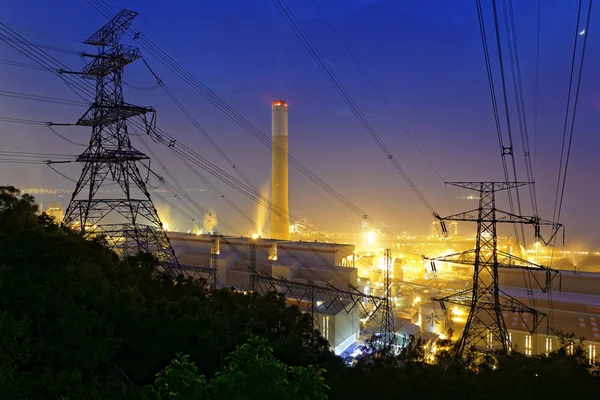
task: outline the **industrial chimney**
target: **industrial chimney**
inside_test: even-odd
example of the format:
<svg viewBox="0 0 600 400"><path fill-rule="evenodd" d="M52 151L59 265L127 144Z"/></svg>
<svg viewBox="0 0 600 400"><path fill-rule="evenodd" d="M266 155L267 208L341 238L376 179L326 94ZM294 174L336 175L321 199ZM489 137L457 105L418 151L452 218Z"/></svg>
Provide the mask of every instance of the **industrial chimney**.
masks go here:
<svg viewBox="0 0 600 400"><path fill-rule="evenodd" d="M270 236L275 239L286 240L290 240L289 223L288 192L288 107L286 102L282 100L277 100L272 102L272 200L273 208L270 221L271 227Z"/></svg>

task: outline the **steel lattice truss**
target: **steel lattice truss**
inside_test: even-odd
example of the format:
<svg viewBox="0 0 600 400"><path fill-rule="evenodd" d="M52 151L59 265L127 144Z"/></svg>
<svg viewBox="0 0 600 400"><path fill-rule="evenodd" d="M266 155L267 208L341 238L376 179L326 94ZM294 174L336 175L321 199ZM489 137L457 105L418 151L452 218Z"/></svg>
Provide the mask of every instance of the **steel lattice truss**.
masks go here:
<svg viewBox="0 0 600 400"><path fill-rule="evenodd" d="M248 255L222 235L214 234L211 249L211 267L205 267L181 265L181 269L184 276L194 279L209 281L213 289L217 287L218 263L218 257L221 241L241 256L248 266L250 291L259 293L264 295L271 292L280 294L289 301L295 301L302 310L310 312L313 324L317 323L314 313L322 309L329 310L333 309L349 313L356 310L369 321L378 311L383 310L381 333L387 339L383 346L389 346L393 343L391 334L394 330L393 316L388 291L386 297L380 297L361 293L358 289L342 290L328 284L322 286L312 282L306 283L299 283L273 277L264 273L257 262L256 251L256 240L250 238ZM388 287L391 268L391 251L387 250L389 258L388 263Z"/></svg>
<svg viewBox="0 0 600 400"><path fill-rule="evenodd" d="M84 237L104 236L110 246L122 256L127 256L145 252L153 254L164 269L171 274L180 275L181 271L177 259L154 206L137 164L150 159L146 155L132 147L126 122L127 118L154 113L152 108L136 106L123 102L122 77L124 67L140 57L139 50L118 43L138 13L127 10L123 10L85 42L98 48L98 54L83 54L94 59L80 72L60 71L79 75L95 81L96 95L94 103L78 121L77 125L92 127L92 134L88 147L76 160L84 164L82 172L65 213L64 224L80 231ZM111 193L112 198L102 198L100 189L114 184L121 190ZM146 124L147 128L151 130L151 124Z"/></svg>
<svg viewBox="0 0 600 400"><path fill-rule="evenodd" d="M549 287L553 271L547 268L500 251L498 251L496 223L522 223L534 225L537 237L541 225L550 225L556 228L558 224L535 217L524 217L497 210L495 202L495 192L506 190L527 184L522 182L507 183L503 182L458 182L449 184L479 192L479 209L442 218L438 216L443 226L443 221L470 221L477 222L476 249L429 259L432 263L439 261L474 265L473 285L472 289L434 300L439 300L444 310L446 303L461 305L470 308L463 333L454 350L456 356L462 356L468 351L483 343L487 349L497 349L508 351L511 345L508 339L508 334L502 311L509 311L523 313L531 313L533 317L533 324L527 328L533 332L540 323L540 317L545 315L499 290L498 283L498 267L507 266L546 271L546 281L544 286L540 285L543 291Z"/></svg>
<svg viewBox="0 0 600 400"><path fill-rule="evenodd" d="M254 279L256 291L265 294L271 292L275 292L281 294L287 299L294 299L299 303L306 302L311 305L311 313L315 312L318 304L326 309L336 308L349 313L356 309L369 316L373 315L386 301L386 298L363 294L359 292L346 291L330 286L320 286L310 283L303 283L293 282L283 279L279 279L268 276L260 275L255 275Z"/></svg>
<svg viewBox="0 0 600 400"><path fill-rule="evenodd" d="M390 299L391 293L391 282L392 264L391 249L384 249L385 271L385 301L382 313L381 336L383 343L383 347L386 349L390 349L393 344L395 344L395 326L393 312L393 304Z"/></svg>
<svg viewBox="0 0 600 400"><path fill-rule="evenodd" d="M180 269L184 277L192 279L198 281L206 281L210 286L213 290L216 289L218 282L217 278L218 270L212 267L192 266L188 265L180 264Z"/></svg>

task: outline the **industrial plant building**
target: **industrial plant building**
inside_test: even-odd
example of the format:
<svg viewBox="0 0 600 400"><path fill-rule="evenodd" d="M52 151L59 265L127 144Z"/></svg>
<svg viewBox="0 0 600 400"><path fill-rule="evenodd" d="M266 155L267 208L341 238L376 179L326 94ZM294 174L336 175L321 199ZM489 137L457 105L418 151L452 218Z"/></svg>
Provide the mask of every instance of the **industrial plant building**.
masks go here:
<svg viewBox="0 0 600 400"><path fill-rule="evenodd" d="M328 243L283 241L274 239L256 239L244 237L219 237L207 234L193 234L169 232L170 240L181 264L192 267L203 267L200 275L209 280L210 275L206 267L211 266L211 257L216 252L218 285L222 287L231 287L237 290L246 291L250 289L250 273L246 256L255 250L257 273L260 275L302 284L309 283L316 286L331 287L341 290L348 290L349 285L356 287L358 283L357 269L345 266L354 256L354 245ZM314 307L315 321L323 336L329 340L332 349L339 354L358 339L360 324L358 310L354 309L349 312L339 303L328 306L318 301L314 305L301 298L301 294L290 292L285 296L288 302L299 306L301 310L308 312Z"/></svg>
<svg viewBox="0 0 600 400"><path fill-rule="evenodd" d="M598 362L598 351L600 351L600 273L562 271L553 278L550 290L545 292L534 288L531 282L535 282L536 277L541 283L544 279L543 272L531 280L520 269L508 268L500 268L499 273L500 290L505 293L534 308L546 316L539 316L539 326L532 332L535 323L534 316L528 313L502 312L506 324L512 349L527 355L542 355L550 353L564 345L565 335L572 335L575 342L583 341L583 348L589 358L590 363ZM469 310L455 306L444 309L438 302L427 300L418 305L418 312L411 315L405 315L405 319L417 326L420 332L434 333L443 337L450 328L453 332L453 339L458 341ZM430 289L428 294L440 295L440 291ZM408 321L399 319L400 327ZM419 294L423 297L423 291L428 289L422 289ZM443 293L454 292L451 288ZM567 346L567 351L573 350Z"/></svg>
<svg viewBox="0 0 600 400"><path fill-rule="evenodd" d="M252 290L264 293L274 290L285 295L286 302L297 306L304 312L312 314L315 325L329 342L332 350L339 355L354 344L379 330L378 316L364 311L340 298L336 303L307 297L307 288L333 288L341 291L358 290L366 295L384 295L384 261L381 252L376 250L377 233L363 228L366 240L356 248L355 244L339 244L314 241L308 233L305 240L290 240L290 234L298 225L289 216L288 155L288 104L283 99L272 102L272 148L270 230L269 238L224 236L207 234L169 232L170 241L185 272L194 278L215 279L219 287L230 287L242 292ZM394 305L395 332L400 344L407 343L413 335L432 345L451 331L455 340L459 338L470 310L458 307L445 307L431 298L439 298L470 289L472 285L472 266L443 263L434 271L422 259L421 254L450 252L447 246L466 249L474 247L474 238L459 237L457 222L450 223L449 242L440 234L437 222L432 224L431 236L425 238L409 237L385 238L385 246L394 249L391 261L391 288L387 294ZM585 339L585 347L592 362L600 348L600 274L565 271L552 282L552 297L531 287L531 280L520 269L500 268L499 289L522 302L547 314L534 333L530 332L534 324L532 315L507 312L503 314L512 348L527 354L547 354L561 345L558 331L545 328L549 326ZM268 278L270 286L266 288L253 285L253 276ZM502 239L505 248L517 246L509 239ZM250 272L250 253L254 260L255 276ZM563 260L556 262L565 269ZM540 282L545 276L536 276Z"/></svg>

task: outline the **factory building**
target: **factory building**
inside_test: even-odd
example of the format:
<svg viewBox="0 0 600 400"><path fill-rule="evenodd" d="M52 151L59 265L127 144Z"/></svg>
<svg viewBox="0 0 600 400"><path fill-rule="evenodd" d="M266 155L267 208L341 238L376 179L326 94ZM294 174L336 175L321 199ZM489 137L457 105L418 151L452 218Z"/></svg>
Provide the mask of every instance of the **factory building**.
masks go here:
<svg viewBox="0 0 600 400"><path fill-rule="evenodd" d="M345 308L336 303L333 307L326 308L321 303L315 310L319 329L323 337L329 341L331 348L336 355L340 355L345 350L359 339L360 327L360 319L356 310L347 312Z"/></svg>
<svg viewBox="0 0 600 400"><path fill-rule="evenodd" d="M49 202L48 207L44 212L51 217L54 218L55 223L60 224L62 221L64 217L64 211L61 206L60 202Z"/></svg>
<svg viewBox="0 0 600 400"><path fill-rule="evenodd" d="M584 338L584 348L591 362L596 362L600 360L597 353L600 349L600 273L568 271L563 271L552 280L550 293L543 293L539 290L534 290L526 285L522 272L507 268L502 268L499 273L501 290L532 306L549 317L555 329L559 330L566 334L574 334L577 339ZM547 329L547 321L543 321L536 333L532 335L523 327L524 323L519 316L504 314L505 319L512 342L516 349L526 354L545 354L560 347L561 341L556 332ZM546 275L542 273L533 273L531 281L538 280L543 283ZM524 315L525 322L533 316Z"/></svg>
<svg viewBox="0 0 600 400"><path fill-rule="evenodd" d="M257 265L261 274L295 283L309 283L319 286L330 286L347 291L349 283L356 287L370 286L371 292L375 287L362 277L358 278L358 269L346 266L353 259L355 249L353 245L268 239L252 239L244 237L227 237L220 241L217 267L220 286L233 287L239 290L249 290L250 278L247 261L242 254L249 254L251 241L255 242ZM576 338L585 338L584 347L591 361L595 361L600 350L600 273L564 271L553 280L551 298L525 282L544 282L546 273L539 273L526 280L521 269L500 268L499 276L500 290L552 317L553 327L565 333L573 333ZM436 279L427 282L417 283L399 282L402 293L397 293L396 326L399 337L406 342L412 334L432 343L450 329L454 331L454 340L459 338L469 309L449 305L445 311L437 302L430 301L431 297L439 297L468 288L462 280L454 288L452 281L438 282L439 287L432 287ZM361 325L357 308L348 312L341 303L327 308L318 300L315 305L308 302L304 293L287 292L286 297L287 303L298 305L302 311L314 313L315 324L337 354L342 354L346 348L359 340ZM533 323L533 315L503 312L511 343L514 349L525 354L545 354L560 347L561 341L556 331L547 330L547 321L543 321L533 335L528 329ZM169 236L182 264L204 267L209 266L216 238L210 235L189 234L170 232ZM372 328L377 330L377 322Z"/></svg>
<svg viewBox="0 0 600 400"><path fill-rule="evenodd" d="M563 271L552 280L551 291L544 293L537 288L536 279L543 284L545 280L545 272L533 272L530 279L524 279L523 271L515 268L500 268L499 275L500 290L547 315L533 333L529 331L534 324L533 315L526 313L502 312L513 349L527 355L543 355L560 348L562 343L558 333L573 334L575 339L584 339L583 349L587 354L591 364L600 360L600 273ZM458 339L469 311L468 308L450 307L444 312L436 302L423 304L420 308L420 323L422 329L427 329L431 332L443 333L445 329L452 328L454 332L454 339Z"/></svg>
<svg viewBox="0 0 600 400"><path fill-rule="evenodd" d="M181 264L193 267L207 267L211 265L211 256L218 244L217 274L219 286L232 287L238 290L248 290L250 286L250 277L247 259L243 256L250 254L252 241L254 242L258 269L260 274L295 283L310 283L317 286L332 287L342 290L348 290L350 284L357 287L358 282L357 269L341 265L354 256L354 245L312 242L283 241L272 239L253 239L245 237L225 237L219 238L215 236L169 232L169 238ZM285 298L289 304L297 304L303 312L314 312L316 324L324 337L328 340L333 351L339 354L358 339L360 320L357 308L347 311L350 307L336 303L326 308L322 302L312 305L302 298L303 293L288 293ZM206 279L210 275L205 271Z"/></svg>
<svg viewBox="0 0 600 400"><path fill-rule="evenodd" d="M272 102L272 207L270 219L270 239L239 237L220 237L204 234L196 226L191 234L169 232L169 238L181 264L187 266L183 271L191 276L209 278L209 266L216 267L219 287L231 287L242 291L249 290L251 283L247 256L254 250L256 257L258 274L299 284L304 284L348 290L350 285L356 287L358 282L357 270L354 266L355 246L320 242L290 241L290 230L306 227L307 223L290 226L289 216L288 159L288 107L285 101L277 100ZM307 301L303 290L298 293L286 291L286 301L291 304L297 304L302 311L314 313L315 322L334 351L339 354L358 339L360 328L360 318L356 309L337 301L334 306L328 302L327 308L322 300L312 304ZM276 288L282 293L284 288Z"/></svg>
<svg viewBox="0 0 600 400"><path fill-rule="evenodd" d="M315 322L315 328L319 330L322 336L329 342L331 350L337 355L340 355L353 344L359 340L360 330L360 317L356 308L349 311L351 304L334 303L331 307L327 307L319 301L314 306L314 310L311 310L311 303L302 299L292 299L288 297L286 302L290 305L297 305L303 312L314 312Z"/></svg>

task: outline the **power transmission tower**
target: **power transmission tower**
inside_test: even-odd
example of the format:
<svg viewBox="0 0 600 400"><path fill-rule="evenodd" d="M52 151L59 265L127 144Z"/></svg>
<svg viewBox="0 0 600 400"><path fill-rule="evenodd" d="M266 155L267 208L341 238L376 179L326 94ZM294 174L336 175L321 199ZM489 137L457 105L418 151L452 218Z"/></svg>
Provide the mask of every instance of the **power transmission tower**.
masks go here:
<svg viewBox="0 0 600 400"><path fill-rule="evenodd" d="M249 246L250 247L250 251L248 263L249 277L249 290L253 292L256 290L257 263L257 253L256 255L257 248L257 244L255 239L251 238Z"/></svg>
<svg viewBox="0 0 600 400"><path fill-rule="evenodd" d="M385 303L382 311L381 336L383 343L383 348L385 351L389 351L395 343L395 328L393 312L393 304L391 300L391 286L392 264L391 249L384 249L385 287Z"/></svg>
<svg viewBox="0 0 600 400"><path fill-rule="evenodd" d="M218 235L213 235L212 239L211 248L210 263L211 275L210 273L211 281L211 289L216 290L218 283L218 262L220 251L220 239Z"/></svg>
<svg viewBox="0 0 600 400"><path fill-rule="evenodd" d="M437 299L445 311L445 303L449 303L469 307L470 311L461 337L454 349L455 356L462 357L467 352L484 343L486 350L497 349L506 352L510 351L511 347L503 312L531 313L533 317L533 325L528 327L531 333L535 330L541 321L538 315L545 315L501 291L498 284L498 266L523 268L532 271L545 271L545 283L539 287L544 291L548 289L553 277L550 269L498 250L496 223L529 224L534 226L536 238L540 236L540 226L551 226L558 231L560 224L535 217L519 216L496 209L496 192L522 186L528 184L523 182L454 182L448 184L466 189L477 191L479 195L479 205L478 209L457 214L442 218L437 216L441 223L443 232L447 232L444 221L464 221L477 223L476 248L472 250L434 258L425 258L429 260L474 265L473 288L445 297ZM523 321L527 326L527 321L521 316Z"/></svg>
<svg viewBox="0 0 600 400"><path fill-rule="evenodd" d="M119 44L120 40L138 13L127 10L123 10L84 42L97 48L97 54L82 54L93 59L81 72L61 71L61 73L77 74L87 79L94 80L96 89L94 102L84 115L77 121L76 125L92 127L92 134L88 148L76 159L84 164L83 169L65 214L64 224L80 231L84 237L105 236L109 245L124 257L144 252L154 255L162 268L173 275L181 275L180 266L146 187L146 183L138 168L138 163L149 160L149 157L132 147L126 123L127 118L142 116L149 131L153 128L155 120L154 111L151 107L141 107L126 103L123 98L122 79L124 67L140 57L139 49ZM103 198L100 189L115 184L114 190L110 192L110 198ZM152 116L149 123L147 114Z"/></svg>

